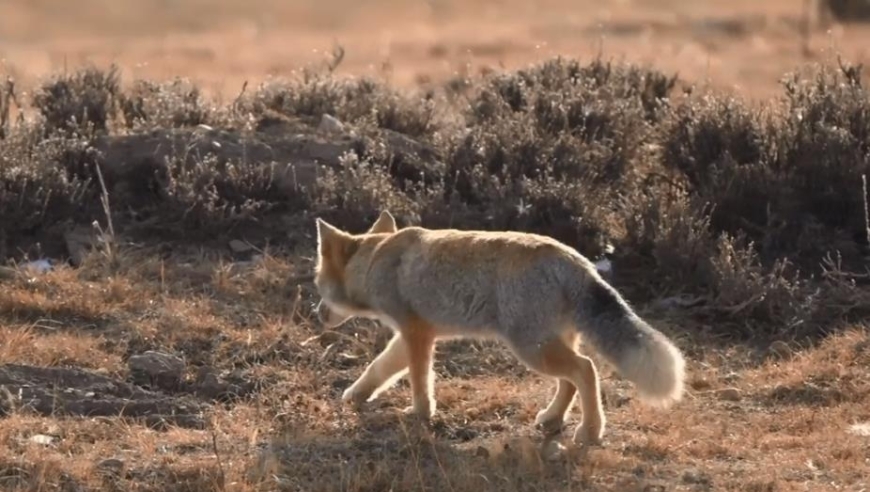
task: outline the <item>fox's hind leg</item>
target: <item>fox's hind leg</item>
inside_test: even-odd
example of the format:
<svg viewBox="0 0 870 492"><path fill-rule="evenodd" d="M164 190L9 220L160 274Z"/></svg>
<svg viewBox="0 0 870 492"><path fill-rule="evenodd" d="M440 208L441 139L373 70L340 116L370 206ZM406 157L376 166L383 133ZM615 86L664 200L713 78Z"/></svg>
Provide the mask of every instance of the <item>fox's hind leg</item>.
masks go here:
<svg viewBox="0 0 870 492"><path fill-rule="evenodd" d="M549 405L538 413L534 423L548 433L554 433L560 431L564 423L566 415L568 411L574 403L577 392L577 388L570 380L563 378L555 378L557 386ZM579 342L579 337L574 333L568 333L562 338L569 347L576 347Z"/></svg>
<svg viewBox="0 0 870 492"><path fill-rule="evenodd" d="M582 422L573 435L576 443L599 444L606 424L601 402L599 379L596 368L592 360L579 354L563 339L556 337L546 342L532 346L513 346L515 352L532 370L560 379L560 385L549 407L545 412L551 408L554 416L565 406L565 412L570 403L567 399L569 391L561 381L563 379L570 381L579 393L582 407Z"/></svg>
<svg viewBox="0 0 870 492"><path fill-rule="evenodd" d="M375 398L381 392L389 387L404 375L408 368L408 348L406 342L400 334L396 334L381 353L368 365L361 376L343 393L342 400L358 405Z"/></svg>
<svg viewBox="0 0 870 492"><path fill-rule="evenodd" d="M421 320L417 320L401 328L402 335L408 348L408 359L409 379L412 395L412 406L405 409L405 414L412 414L427 420L434 414L436 405L434 397L434 372L433 368L435 341L435 332L431 326Z"/></svg>

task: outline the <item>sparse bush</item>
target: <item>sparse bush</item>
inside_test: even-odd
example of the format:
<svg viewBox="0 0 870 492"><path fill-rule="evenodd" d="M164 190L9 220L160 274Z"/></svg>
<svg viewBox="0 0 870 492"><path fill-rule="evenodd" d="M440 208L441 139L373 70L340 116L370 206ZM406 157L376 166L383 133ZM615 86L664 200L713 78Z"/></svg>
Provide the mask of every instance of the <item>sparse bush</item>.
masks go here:
<svg viewBox="0 0 870 492"><path fill-rule="evenodd" d="M790 189L791 195L780 213L782 223L797 223L805 225L789 238L792 249L780 248L781 253L800 253L812 255L819 261L822 256L833 249L838 249L847 256L847 263L855 263L856 241L865 245L867 240L864 224L864 198L860 177L870 172L870 95L862 85L860 71L857 67L841 66L837 72L824 67L813 80L803 81L793 78L786 83L787 102L781 130L779 162L776 168L785 179L784 188Z"/></svg>
<svg viewBox="0 0 870 492"><path fill-rule="evenodd" d="M711 226L714 231L746 235L755 243L763 262L770 266L777 258L790 257L806 261L817 271L820 258L828 251L839 250L853 260L859 252L855 240L864 241L864 200L860 183L861 175L867 173L870 160L870 98L861 86L857 74L844 67L842 74L833 74L824 68L810 84L795 78L786 82L786 106L767 116L737 100L710 97L679 107L663 128L662 164L682 174L694 199L712 204Z"/></svg>
<svg viewBox="0 0 870 492"><path fill-rule="evenodd" d="M120 104L128 128L142 127L157 128L174 128L195 126L209 123L210 111L202 97L198 88L185 80L177 79L168 83L156 83L149 81L137 80L129 92L120 95Z"/></svg>
<svg viewBox="0 0 870 492"><path fill-rule="evenodd" d="M768 213L771 203L776 208L781 191L775 189L778 180L772 165L775 154L775 129L765 124L759 111L748 107L738 100L704 97L703 99L680 106L666 122L662 130L662 164L680 173L687 183L692 196L713 205L711 224L715 230L733 232L751 227L754 238L760 239L754 233L763 230L769 221Z"/></svg>
<svg viewBox="0 0 870 492"><path fill-rule="evenodd" d="M385 169L366 160L361 160L356 154L350 153L343 156L341 170L325 169L315 188L309 195L313 210L323 216L328 217L336 223L351 230L362 231L369 227L382 209L388 209L404 222L419 223L421 204L396 186L394 180ZM423 192L417 188L419 192L422 199Z"/></svg>
<svg viewBox="0 0 870 492"><path fill-rule="evenodd" d="M120 90L120 77L117 68L113 67L107 71L91 68L59 76L39 88L33 96L33 103L45 120L44 128L46 136L59 132L88 134L92 131L106 132L110 121L114 115L116 100Z"/></svg>
<svg viewBox="0 0 870 492"><path fill-rule="evenodd" d="M636 197L631 210L625 218L625 234L617 252L621 262L634 262L638 270L648 272L639 283L647 287L646 295L668 295L681 293L685 290L702 291L711 289L709 261L715 245L710 230L710 218L707 210L697 207L684 193L652 186Z"/></svg>
<svg viewBox="0 0 870 492"><path fill-rule="evenodd" d="M762 265L752 244L746 244L744 239L723 234L716 242L715 252L710 258L710 275L713 297L709 301L714 313L740 328L745 336L761 335L759 326L766 327L767 334L786 335L812 320L818 307L819 294L791 269L786 258L777 259L769 269Z"/></svg>
<svg viewBox="0 0 870 492"><path fill-rule="evenodd" d="M257 114L272 111L289 116L304 116L320 118L324 114L329 114L346 123L355 124L365 121L372 122L376 127L396 131L412 137L426 136L437 128L437 109L433 100L425 97L412 97L401 94L369 79L349 80L340 80L324 74L306 72L300 80L289 82L281 82L265 85L255 94L249 103L253 112Z"/></svg>
<svg viewBox="0 0 870 492"><path fill-rule="evenodd" d="M302 198L288 195L278 181L274 163L266 165L255 165L239 162L222 162L215 155L211 154L191 163L180 157L171 158L166 163L167 181L162 199L156 212L168 226L181 225L186 231L195 230L207 236L226 231L234 225L257 221L257 217L270 212L291 212L303 203Z"/></svg>
<svg viewBox="0 0 870 492"><path fill-rule="evenodd" d="M656 122L668 107L666 99L675 82L656 72L595 61L588 65L558 59L512 74L496 75L487 80L471 99L467 115L469 130L450 145L446 182L458 200L479 211L476 225L499 229L512 228L550 234L593 256L600 254L607 240L620 233L623 200L638 193L650 162L648 148L653 141Z"/></svg>
<svg viewBox="0 0 870 492"><path fill-rule="evenodd" d="M89 205L95 198L95 188L90 180L75 173L70 173L64 164L64 160L71 148L81 144L81 140L61 138L42 139L43 130L39 126L30 128L17 128L0 144L0 237L18 238L52 226L57 223L72 219L83 219L88 217Z"/></svg>

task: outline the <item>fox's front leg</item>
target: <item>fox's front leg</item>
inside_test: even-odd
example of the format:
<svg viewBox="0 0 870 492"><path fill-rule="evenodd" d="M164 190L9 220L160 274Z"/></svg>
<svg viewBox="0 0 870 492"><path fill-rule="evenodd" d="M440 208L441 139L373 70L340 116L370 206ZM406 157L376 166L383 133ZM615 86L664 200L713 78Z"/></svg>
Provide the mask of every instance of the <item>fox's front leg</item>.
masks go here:
<svg viewBox="0 0 870 492"><path fill-rule="evenodd" d="M535 424L543 428L546 432L551 433L560 430L564 422L567 413L574 401L577 391L576 386L567 379L557 378L557 388L548 406L537 414Z"/></svg>
<svg viewBox="0 0 870 492"><path fill-rule="evenodd" d="M343 392L342 401L358 405L375 398L381 392L389 387L405 374L408 368L408 348L406 342L400 334L396 334L381 353L368 365L361 376L349 387Z"/></svg>

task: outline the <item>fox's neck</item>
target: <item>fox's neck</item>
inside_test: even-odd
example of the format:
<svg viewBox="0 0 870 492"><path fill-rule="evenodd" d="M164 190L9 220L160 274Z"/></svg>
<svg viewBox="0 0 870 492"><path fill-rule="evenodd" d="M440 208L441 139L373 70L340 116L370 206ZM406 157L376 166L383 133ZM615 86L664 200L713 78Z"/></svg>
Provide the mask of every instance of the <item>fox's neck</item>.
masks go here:
<svg viewBox="0 0 870 492"><path fill-rule="evenodd" d="M372 264L375 258L374 251L380 241L375 242L370 240L362 243L358 249L355 255L348 264L345 273L345 293L347 300L353 308L362 311L368 311L372 308L368 295L369 291L368 287Z"/></svg>

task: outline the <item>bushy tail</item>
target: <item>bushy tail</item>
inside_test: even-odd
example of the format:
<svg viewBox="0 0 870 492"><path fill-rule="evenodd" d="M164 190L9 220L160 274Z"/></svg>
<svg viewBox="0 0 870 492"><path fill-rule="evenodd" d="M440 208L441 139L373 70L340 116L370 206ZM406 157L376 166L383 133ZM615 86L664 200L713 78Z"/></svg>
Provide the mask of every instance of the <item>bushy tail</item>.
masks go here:
<svg viewBox="0 0 870 492"><path fill-rule="evenodd" d="M679 349L662 333L637 316L616 290L599 277L586 277L586 284L580 289L575 290L574 295L577 307L576 316L577 327L584 339L598 351L604 359L614 366L621 376L635 384L642 400L651 405L666 407L682 398L685 367L685 361Z"/></svg>

